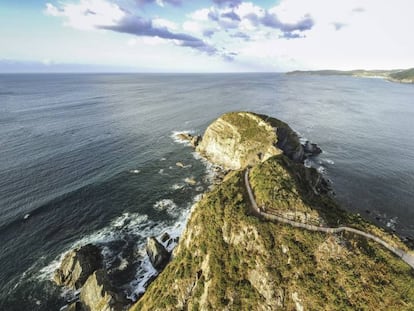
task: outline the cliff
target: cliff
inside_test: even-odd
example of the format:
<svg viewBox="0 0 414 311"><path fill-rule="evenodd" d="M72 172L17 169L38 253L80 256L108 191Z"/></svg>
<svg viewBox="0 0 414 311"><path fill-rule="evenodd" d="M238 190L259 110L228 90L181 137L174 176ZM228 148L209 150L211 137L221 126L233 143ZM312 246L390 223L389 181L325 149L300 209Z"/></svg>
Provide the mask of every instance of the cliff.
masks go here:
<svg viewBox="0 0 414 311"><path fill-rule="evenodd" d="M310 231L283 223L269 220L253 210L249 200L244 170L236 170L229 173L221 184L205 195L195 208L170 262L131 310L345 310L368 309L389 310L414 310L414 274L412 268L388 250L374 241L350 232L335 234ZM344 212L321 188L323 181L315 170L306 168L278 151L277 126L275 136L269 132L279 120L273 119L273 126L264 115L252 118L244 113L231 114L231 122L226 116L219 118L219 123L208 128L200 148L209 158L238 168L248 165L252 166L249 179L257 204L267 211L300 222L312 223L317 226L350 226L379 237L394 247L409 252L406 246L396 237L387 233L355 215ZM230 132L242 144L247 141L248 148L238 146L227 138ZM257 124L257 131L252 131L249 122ZM261 158L253 156L261 151L265 156ZM263 141L253 141L261 136ZM215 148L208 146L210 141Z"/></svg>
<svg viewBox="0 0 414 311"><path fill-rule="evenodd" d="M201 154L212 162L228 169L241 169L265 161L271 157L280 154L284 152L293 159L300 161L304 155L302 147L297 136L286 123L280 121L269 117L248 112L232 112L223 115L213 122L206 130L201 142L195 149Z"/></svg>

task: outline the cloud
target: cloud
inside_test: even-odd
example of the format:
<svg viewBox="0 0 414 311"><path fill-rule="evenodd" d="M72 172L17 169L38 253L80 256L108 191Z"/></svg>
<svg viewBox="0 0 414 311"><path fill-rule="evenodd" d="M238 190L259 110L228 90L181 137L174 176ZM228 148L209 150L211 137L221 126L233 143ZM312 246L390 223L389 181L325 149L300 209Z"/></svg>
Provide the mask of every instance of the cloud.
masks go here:
<svg viewBox="0 0 414 311"><path fill-rule="evenodd" d="M236 7L242 3L242 1L240 0L213 0L213 3L217 4L221 6L223 6L227 5L231 7Z"/></svg>
<svg viewBox="0 0 414 311"><path fill-rule="evenodd" d="M270 13L266 10L263 16L259 16L253 13L246 16L255 26L260 24L267 27L280 30L283 34L281 38L293 39L298 38L303 38L303 36L297 34L296 31L302 32L310 29L314 26L314 22L310 15L306 15L298 21L294 23L285 23L281 22L277 15L274 13Z"/></svg>
<svg viewBox="0 0 414 311"><path fill-rule="evenodd" d="M335 22L331 24L334 26L334 27L336 31L338 31L342 29L343 27L347 26L347 24L339 22Z"/></svg>
<svg viewBox="0 0 414 311"><path fill-rule="evenodd" d="M245 32L248 30L258 32L263 27L271 28L279 31L282 33L281 37L286 38L302 38L303 36L294 34L294 32L303 32L312 29L315 23L313 18L309 14L305 14L298 18L290 22L283 22L276 13L271 10L268 10L249 2L240 2L238 6L233 8L225 7L226 8L213 7L201 9L189 15L190 18L198 22L198 28L203 29L211 29L214 25L225 31L232 29L237 29L240 31Z"/></svg>
<svg viewBox="0 0 414 311"><path fill-rule="evenodd" d="M128 12L117 5L104 0L82 0L77 3L64 3L60 8L50 3L46 4L45 14L50 16L66 18L64 25L74 28L84 30L92 30L101 25L116 25L118 21L122 19Z"/></svg>
<svg viewBox="0 0 414 311"><path fill-rule="evenodd" d="M46 4L46 14L52 16L63 17L66 19L65 24L74 28L91 30L96 29L108 30L116 32L129 34L141 37L150 37L159 38L170 41L177 46L188 47L207 54L221 56L227 60L229 57L212 45L197 37L185 33L173 32L179 27L174 23L163 18L148 19L133 14L117 5L104 0L82 0L77 4L64 4L60 7L56 7L50 3ZM167 0L168 3L178 3L181 1L175 0ZM139 0L144 3L155 2L149 0ZM132 40L129 45L133 44Z"/></svg>
<svg viewBox="0 0 414 311"><path fill-rule="evenodd" d="M246 41L249 41L251 39L249 35L243 32L240 32L240 31L230 35L230 37L234 38L238 38L242 39Z"/></svg>
<svg viewBox="0 0 414 311"><path fill-rule="evenodd" d="M292 39L304 38L306 37L298 33L286 32L285 32L280 36L278 37L281 38L289 40Z"/></svg>
<svg viewBox="0 0 414 311"><path fill-rule="evenodd" d="M138 36L158 37L164 39L173 40L175 44L179 46L190 47L197 50L204 52L210 55L213 55L217 53L217 49L200 39L190 35L181 33L176 33L172 32L165 27L156 27L152 21L143 18L138 16L129 15L123 18L118 24L109 26L98 26L102 29L110 30L122 33L126 33Z"/></svg>
<svg viewBox="0 0 414 311"><path fill-rule="evenodd" d="M160 6L163 7L164 7L166 3L169 4L176 6L178 6L182 4L182 0L136 0L136 4L137 3L142 6L145 5L155 3Z"/></svg>
<svg viewBox="0 0 414 311"><path fill-rule="evenodd" d="M221 17L231 19L229 20L237 21L241 21L240 17L233 11L229 12L223 13L222 12Z"/></svg>
<svg viewBox="0 0 414 311"><path fill-rule="evenodd" d="M362 7L355 7L357 8L353 8L352 11L352 12L357 13L361 13L366 11L366 9Z"/></svg>
<svg viewBox="0 0 414 311"><path fill-rule="evenodd" d="M205 29L203 32L203 36L206 37L210 38L214 35L215 31L214 29Z"/></svg>

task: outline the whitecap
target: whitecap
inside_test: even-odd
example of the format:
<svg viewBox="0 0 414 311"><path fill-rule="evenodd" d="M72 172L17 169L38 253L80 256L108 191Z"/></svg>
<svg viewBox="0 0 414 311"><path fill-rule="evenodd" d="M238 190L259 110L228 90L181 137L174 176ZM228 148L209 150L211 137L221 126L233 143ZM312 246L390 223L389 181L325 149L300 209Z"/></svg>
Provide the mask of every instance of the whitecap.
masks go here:
<svg viewBox="0 0 414 311"><path fill-rule="evenodd" d="M394 218L389 219L387 223L386 224L387 227L392 229L393 230L397 229L396 228L397 221L398 217L394 217Z"/></svg>
<svg viewBox="0 0 414 311"><path fill-rule="evenodd" d="M188 145L190 145L190 141L189 141L185 139L182 139L178 136L181 134L188 134L193 135L194 131L195 130L184 130L182 131L173 131L170 137L177 143L178 143L190 146Z"/></svg>
<svg viewBox="0 0 414 311"><path fill-rule="evenodd" d="M326 174L326 168L322 166L319 166L317 169L317 171L321 174Z"/></svg>
<svg viewBox="0 0 414 311"><path fill-rule="evenodd" d="M173 190L179 190L184 188L186 186L183 184L177 183L179 184L173 184L170 188Z"/></svg>
<svg viewBox="0 0 414 311"><path fill-rule="evenodd" d="M327 164L332 165L334 165L335 164L333 160L329 159L327 159L325 160Z"/></svg>
<svg viewBox="0 0 414 311"><path fill-rule="evenodd" d="M168 212L166 213L172 214L174 215L177 211L177 206L173 200L169 199L163 199L159 201L158 201L153 205L154 209L159 210L157 211L162 211L164 210Z"/></svg>
<svg viewBox="0 0 414 311"><path fill-rule="evenodd" d="M307 168L311 168L312 166L312 161L309 159L305 159L304 162L304 166Z"/></svg>
<svg viewBox="0 0 414 311"><path fill-rule="evenodd" d="M139 174L140 172L140 170L136 169L132 170L130 170L130 173L135 174Z"/></svg>

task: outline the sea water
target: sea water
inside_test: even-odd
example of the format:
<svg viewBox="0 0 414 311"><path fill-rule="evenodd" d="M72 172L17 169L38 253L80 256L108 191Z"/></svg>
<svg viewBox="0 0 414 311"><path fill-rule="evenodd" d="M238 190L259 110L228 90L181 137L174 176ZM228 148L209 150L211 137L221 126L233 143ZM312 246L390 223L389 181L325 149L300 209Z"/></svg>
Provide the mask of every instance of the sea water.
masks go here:
<svg viewBox="0 0 414 311"><path fill-rule="evenodd" d="M95 243L103 249L106 268L110 270L116 283L132 300L143 291L146 280L155 273L145 255L144 245L147 237L169 232L173 238L180 235L193 205L210 185L208 165L193 155L191 147L178 141L174 133L181 131L202 134L208 124L225 111L244 110L267 114L285 121L305 139L317 143L324 152L309 163L332 181L337 198L345 209L359 213L366 218L405 237L414 237L414 99L414 86L387 82L383 80L346 77L290 76L282 74L51 74L28 75L0 75L0 310L60 310L70 293L64 293L50 282L54 270L67 250L89 243ZM187 184L189 178L195 178L197 185Z"/></svg>

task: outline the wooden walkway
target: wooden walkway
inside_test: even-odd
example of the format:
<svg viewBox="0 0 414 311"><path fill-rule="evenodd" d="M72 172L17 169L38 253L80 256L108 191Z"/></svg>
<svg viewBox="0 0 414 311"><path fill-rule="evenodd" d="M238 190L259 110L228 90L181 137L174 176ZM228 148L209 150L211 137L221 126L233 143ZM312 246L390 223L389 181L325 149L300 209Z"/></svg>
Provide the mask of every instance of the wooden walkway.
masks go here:
<svg viewBox="0 0 414 311"><path fill-rule="evenodd" d="M322 227L304 223L298 222L279 216L265 212L258 207L249 182L249 169L246 169L244 177L245 181L245 185L248 193L252 209L252 211L256 216L260 216L266 219L283 223L288 224L294 227L301 228L311 231L315 231L329 233L351 232L358 235L363 236L376 242L380 244L393 253L399 257L414 269L414 256L400 249L394 247L390 245L386 242L379 238L371 234L349 227L344 226L338 227Z"/></svg>

